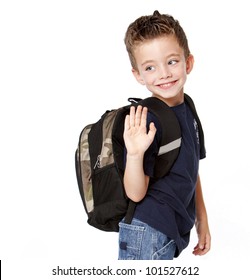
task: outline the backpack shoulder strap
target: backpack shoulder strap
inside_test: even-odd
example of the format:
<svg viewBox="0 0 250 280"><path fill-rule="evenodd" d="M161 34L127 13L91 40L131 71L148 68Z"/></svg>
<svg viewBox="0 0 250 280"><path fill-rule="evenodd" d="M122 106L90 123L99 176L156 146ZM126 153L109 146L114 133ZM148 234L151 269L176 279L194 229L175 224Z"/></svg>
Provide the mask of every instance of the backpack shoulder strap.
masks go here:
<svg viewBox="0 0 250 280"><path fill-rule="evenodd" d="M205 145L204 134L201 122L198 116L198 114L196 110L195 105L192 99L189 95L185 94L184 97L186 103L190 108L193 114L198 125L199 138L200 144L200 158L204 158L206 155Z"/></svg>
<svg viewBox="0 0 250 280"><path fill-rule="evenodd" d="M144 99L132 98L128 99L132 104L134 106L142 105L148 108L149 112L155 115L158 121L161 128L162 136L161 134L160 146L159 150L155 164L154 171L154 175L155 179L160 178L166 175L170 170L172 166L177 158L179 154L179 150L181 145L181 131L179 123L174 113L166 103L155 97L151 97ZM136 205L136 203L130 200L127 213L125 217L125 223L130 224L132 220Z"/></svg>
<svg viewBox="0 0 250 280"><path fill-rule="evenodd" d="M179 123L177 117L171 109L166 103L159 99L155 97L149 97L138 102L138 105L146 106L150 112L156 116L158 120L161 127L162 134L159 151L155 165L154 174L155 172L155 178L160 178L166 175L170 170L175 161L179 154L179 150L181 145L181 131Z"/></svg>

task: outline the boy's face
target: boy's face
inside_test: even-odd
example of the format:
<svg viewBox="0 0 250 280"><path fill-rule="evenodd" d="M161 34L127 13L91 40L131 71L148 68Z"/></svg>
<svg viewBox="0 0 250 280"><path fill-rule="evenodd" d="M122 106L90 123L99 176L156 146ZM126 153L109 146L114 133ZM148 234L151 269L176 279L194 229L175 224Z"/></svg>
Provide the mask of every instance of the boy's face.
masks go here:
<svg viewBox="0 0 250 280"><path fill-rule="evenodd" d="M191 72L194 62L192 54L186 59L182 48L181 48L173 35L170 36L165 36L146 41L135 47L134 51L134 55L137 65L138 70L132 69L133 73L138 82L146 86L149 91L155 96L165 101L170 106L175 106L183 102L183 87L186 81L187 75Z"/></svg>

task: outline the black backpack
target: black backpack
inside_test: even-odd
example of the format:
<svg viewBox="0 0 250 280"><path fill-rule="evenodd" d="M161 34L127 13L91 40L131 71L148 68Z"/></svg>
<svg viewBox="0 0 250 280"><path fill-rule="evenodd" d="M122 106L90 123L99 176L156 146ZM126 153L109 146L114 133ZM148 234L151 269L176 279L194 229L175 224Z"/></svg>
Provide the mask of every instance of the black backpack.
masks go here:
<svg viewBox="0 0 250 280"><path fill-rule="evenodd" d="M125 222L130 223L132 219L135 206L134 202L130 201L126 195L123 184L124 164L124 150L125 146L123 138L124 122L125 117L129 112L131 105L136 106L141 105L147 107L149 112L155 115L158 120L161 127L162 135L159 150L154 169L154 179L160 178L167 175L173 164L178 156L181 143L181 132L178 120L172 110L164 102L154 97L150 97L145 99L129 98L131 104L111 111L106 111L96 123L87 125L81 132L77 149L75 155L75 161L77 180L81 198L88 217L88 223L92 226L105 231L119 231L119 223L125 216ZM191 109L198 125L201 153L205 153L204 146L204 140L202 128L192 100L189 96L185 94L185 101Z"/></svg>

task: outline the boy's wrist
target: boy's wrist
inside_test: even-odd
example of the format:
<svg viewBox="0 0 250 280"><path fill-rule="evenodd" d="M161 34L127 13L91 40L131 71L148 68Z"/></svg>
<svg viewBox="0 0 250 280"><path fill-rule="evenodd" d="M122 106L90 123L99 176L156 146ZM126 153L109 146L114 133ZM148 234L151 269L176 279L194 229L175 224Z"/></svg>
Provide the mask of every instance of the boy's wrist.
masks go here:
<svg viewBox="0 0 250 280"><path fill-rule="evenodd" d="M143 160L144 154L145 153L127 153L127 161L130 160L135 161L139 161Z"/></svg>

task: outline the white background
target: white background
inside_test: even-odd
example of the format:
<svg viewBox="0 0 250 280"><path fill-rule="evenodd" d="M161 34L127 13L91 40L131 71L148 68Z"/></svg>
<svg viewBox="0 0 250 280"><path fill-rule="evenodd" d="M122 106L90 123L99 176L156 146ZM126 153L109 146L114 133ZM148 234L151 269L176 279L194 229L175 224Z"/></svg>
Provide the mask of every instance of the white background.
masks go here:
<svg viewBox="0 0 250 280"><path fill-rule="evenodd" d="M157 9L162 13L169 13L179 20L187 35L191 51L195 58L195 66L184 89L195 101L204 129L206 138L207 158L200 163L200 171L212 237L212 249L205 257L194 257L191 252L197 241L195 229L192 233L190 245L174 263L184 266L190 264L202 267L200 279L223 276L244 276L250 249L249 204L249 111L248 107L250 50L249 35L250 22L247 1L217 1L171 0L81 1L68 0L18 1L8 0L0 3L0 136L0 219L0 258L5 279L56 279L51 274L51 268L60 265L68 266L114 265L121 266L122 262L117 262L117 234L99 231L87 225L85 212L81 201L75 176L74 155L81 129L87 124L96 121L104 111L127 103L129 96L148 97L148 91L134 80L123 41L127 26L139 16L149 14Z"/></svg>

